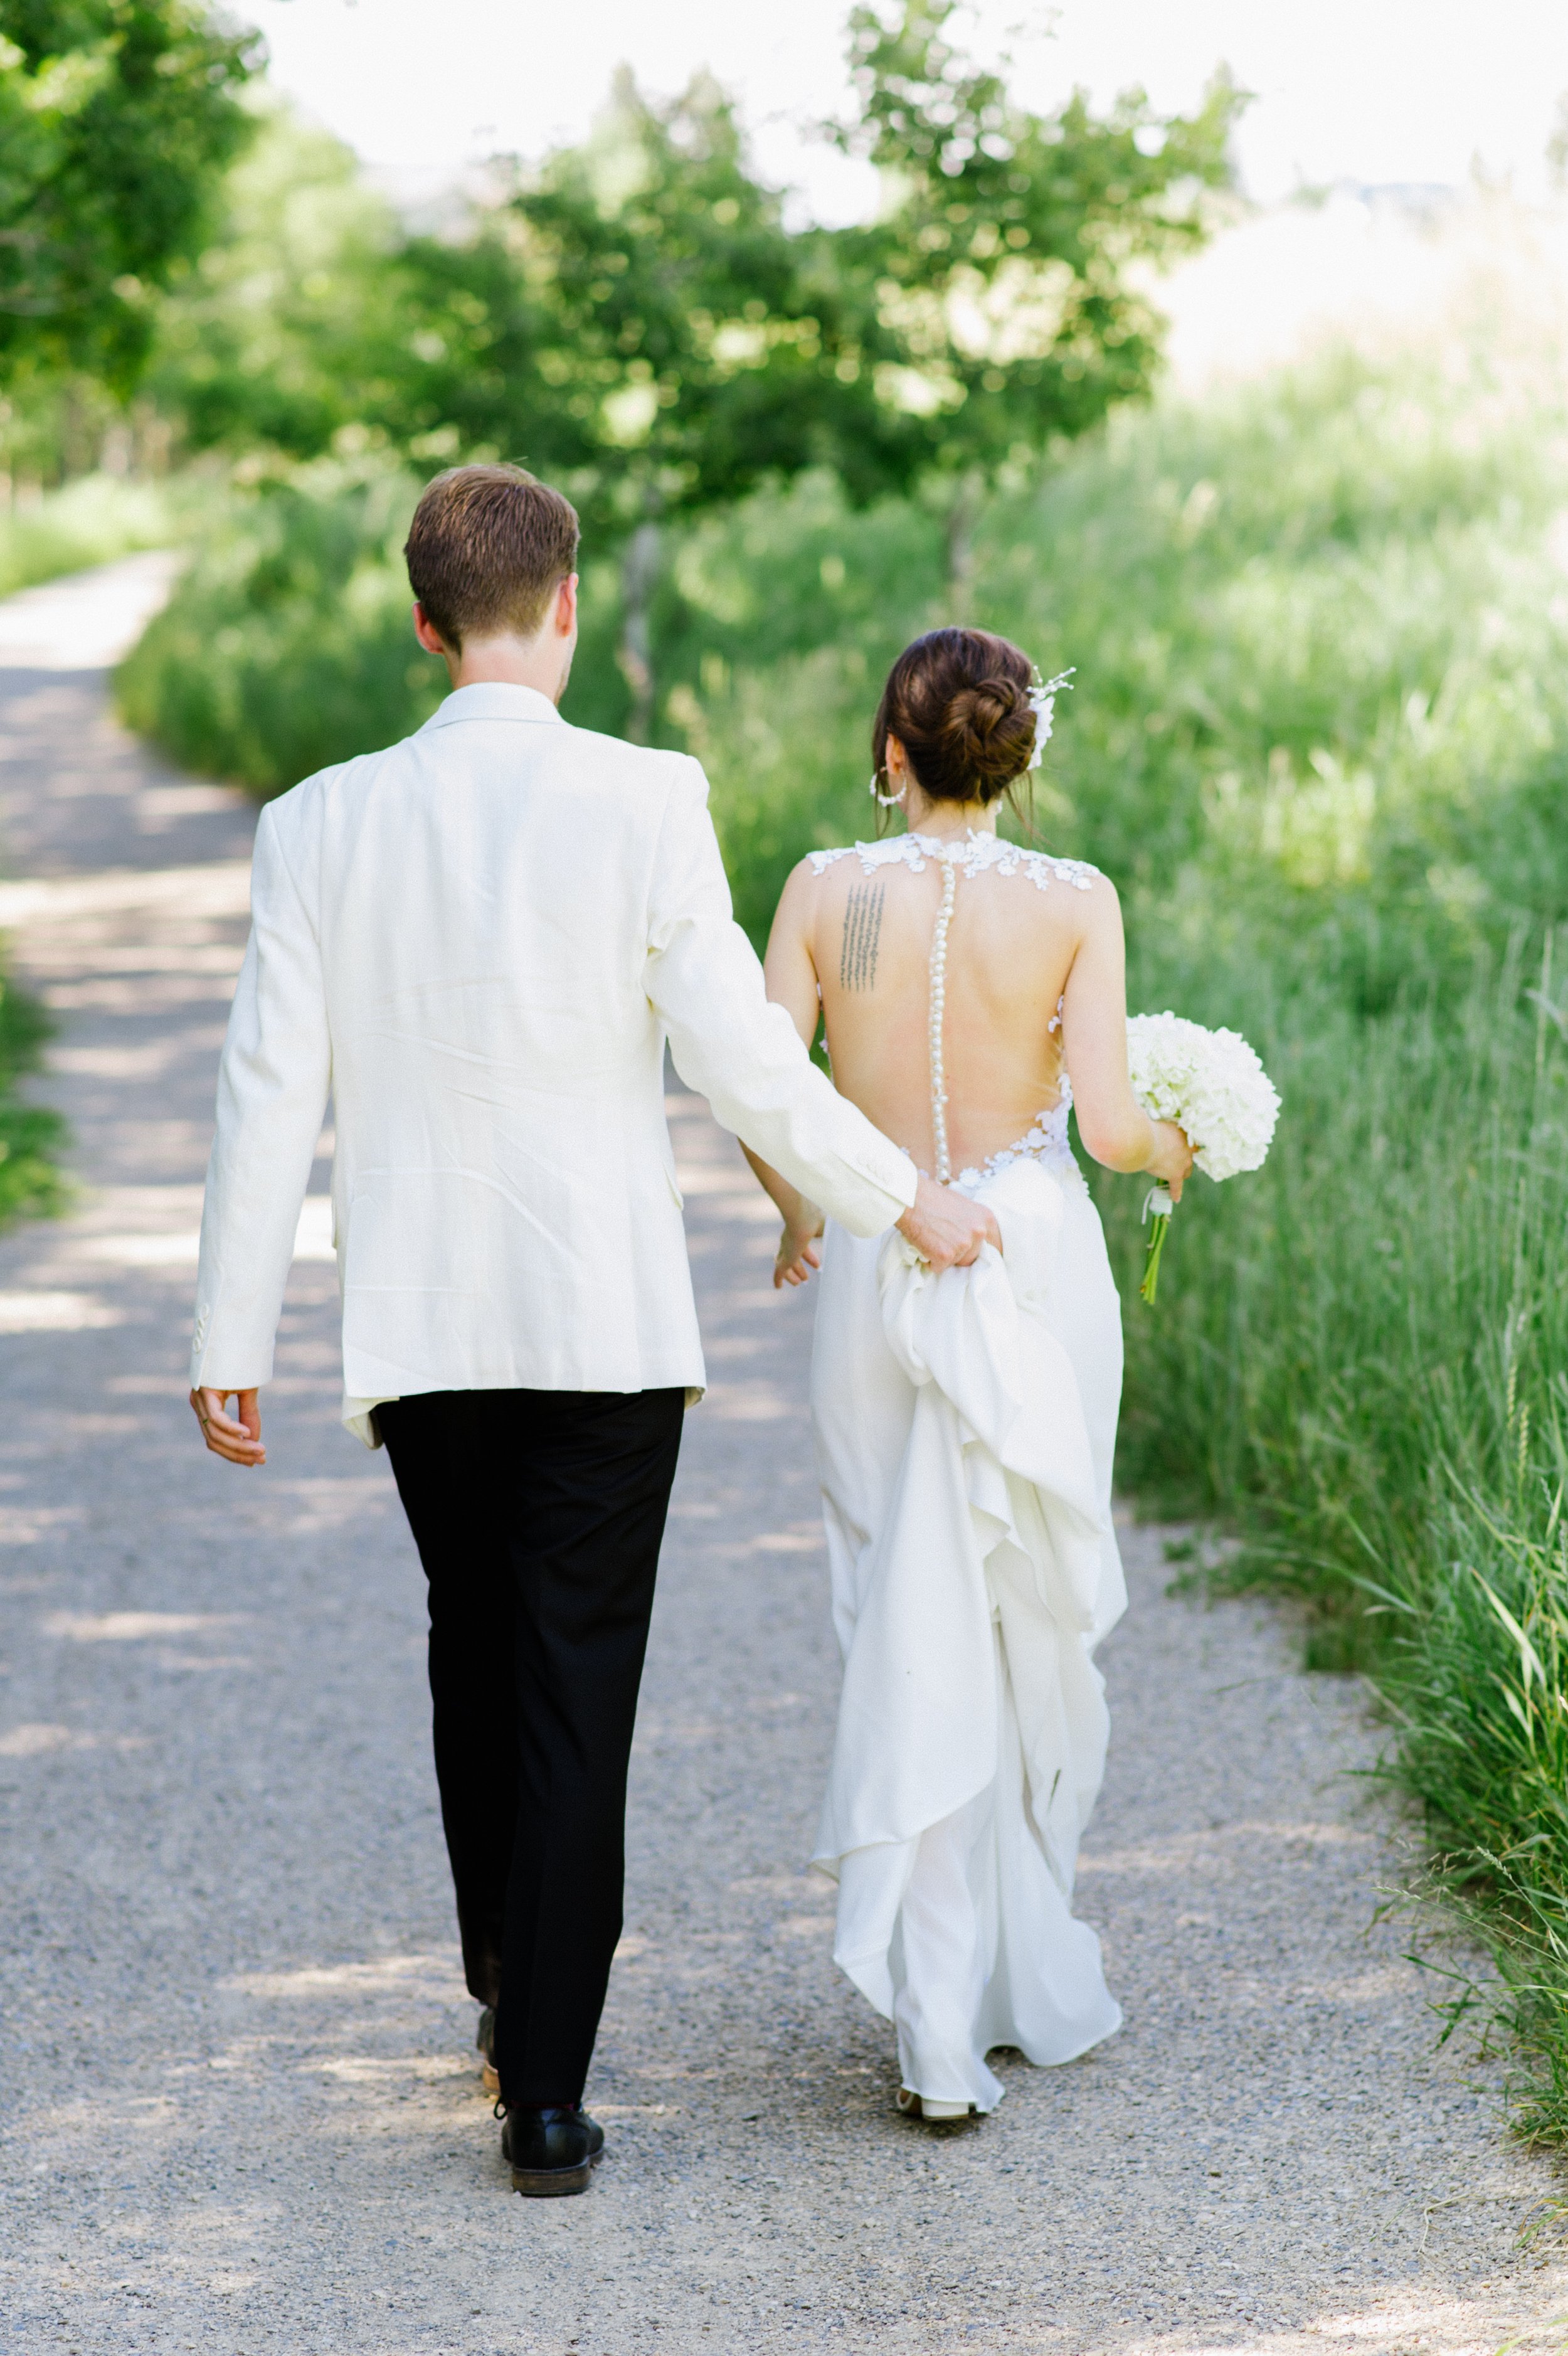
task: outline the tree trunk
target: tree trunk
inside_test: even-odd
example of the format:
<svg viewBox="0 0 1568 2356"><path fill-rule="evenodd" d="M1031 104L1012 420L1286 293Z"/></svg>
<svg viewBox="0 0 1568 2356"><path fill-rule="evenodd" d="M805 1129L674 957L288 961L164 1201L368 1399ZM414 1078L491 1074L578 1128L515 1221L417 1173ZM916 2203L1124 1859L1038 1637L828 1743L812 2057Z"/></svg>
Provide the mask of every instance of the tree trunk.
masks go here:
<svg viewBox="0 0 1568 2356"><path fill-rule="evenodd" d="M962 627L971 624L974 564L974 541L984 490L984 478L978 469L969 469L955 479L944 516L947 573L946 590L946 621Z"/></svg>
<svg viewBox="0 0 1568 2356"><path fill-rule="evenodd" d="M654 712L655 683L652 666L649 603L660 560L660 530L651 519L638 526L627 542L622 560L623 621L618 662L632 695L626 730L633 743L646 744Z"/></svg>
<svg viewBox="0 0 1568 2356"><path fill-rule="evenodd" d="M81 389L76 380L68 380L61 395L59 437L59 471L61 482L66 484L87 474L92 467L95 455Z"/></svg>

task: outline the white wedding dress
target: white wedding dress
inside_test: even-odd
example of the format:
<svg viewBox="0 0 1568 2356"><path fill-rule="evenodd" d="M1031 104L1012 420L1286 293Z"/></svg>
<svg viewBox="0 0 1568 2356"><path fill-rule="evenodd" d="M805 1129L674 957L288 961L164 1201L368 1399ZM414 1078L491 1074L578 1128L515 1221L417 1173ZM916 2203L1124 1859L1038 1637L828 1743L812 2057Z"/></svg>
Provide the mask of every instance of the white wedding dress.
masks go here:
<svg viewBox="0 0 1568 2356"><path fill-rule="evenodd" d="M811 1400L845 1684L815 1861L838 1880L836 1961L897 2030L902 2085L932 2104L990 2111L1004 2091L985 2058L994 2046L1016 2046L1034 2063L1065 2063L1115 2031L1122 2016L1104 1982L1096 1934L1071 1912L1078 1844L1102 1781L1108 1722L1093 1648L1125 1609L1125 1592L1109 1505L1122 1370L1120 1310L1098 1216L1067 1141L1066 1076L1060 1100L1016 1146L952 1180L994 1210L1005 1242L971 1267L932 1275L896 1231L868 1242L829 1224L816 1313ZM944 867L932 958L930 1023L937 1176L948 1178L943 1026L947 930L957 889L985 889L987 873L1026 871L1040 890L1082 886L1091 871L977 835L956 844L914 835L853 848L868 871L894 860ZM819 867L848 851L816 853Z"/></svg>

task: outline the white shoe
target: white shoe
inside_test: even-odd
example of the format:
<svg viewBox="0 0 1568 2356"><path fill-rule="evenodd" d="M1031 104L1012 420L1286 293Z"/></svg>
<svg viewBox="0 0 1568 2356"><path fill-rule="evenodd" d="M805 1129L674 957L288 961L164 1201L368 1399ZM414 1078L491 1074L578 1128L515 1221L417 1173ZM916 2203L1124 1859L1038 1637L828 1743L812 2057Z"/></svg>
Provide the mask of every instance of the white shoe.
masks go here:
<svg viewBox="0 0 1568 2356"><path fill-rule="evenodd" d="M975 2108L970 2103L944 2102L923 2097L901 2086L896 2097L897 2108L901 2115L931 2121L945 2121L969 2117Z"/></svg>

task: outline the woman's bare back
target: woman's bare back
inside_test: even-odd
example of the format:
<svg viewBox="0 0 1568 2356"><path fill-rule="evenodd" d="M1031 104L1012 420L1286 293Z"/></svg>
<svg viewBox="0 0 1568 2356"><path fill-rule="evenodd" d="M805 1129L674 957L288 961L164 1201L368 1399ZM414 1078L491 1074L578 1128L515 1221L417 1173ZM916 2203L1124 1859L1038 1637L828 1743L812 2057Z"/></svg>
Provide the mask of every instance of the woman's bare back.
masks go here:
<svg viewBox="0 0 1568 2356"><path fill-rule="evenodd" d="M1063 1001L1092 913L1089 903L1110 890L1092 867L1010 846L987 831L940 838L917 834L812 855L791 883L799 898L795 918L819 991L836 1085L929 1173L944 1180L1017 1144L1063 1097Z"/></svg>

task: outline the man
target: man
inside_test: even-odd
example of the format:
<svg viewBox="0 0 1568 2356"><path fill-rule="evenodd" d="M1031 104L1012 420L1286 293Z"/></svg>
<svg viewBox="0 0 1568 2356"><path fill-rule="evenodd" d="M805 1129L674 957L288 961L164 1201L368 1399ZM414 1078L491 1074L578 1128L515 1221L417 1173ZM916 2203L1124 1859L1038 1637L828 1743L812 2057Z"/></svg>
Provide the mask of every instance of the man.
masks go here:
<svg viewBox="0 0 1568 2356"><path fill-rule="evenodd" d="M663 1098L664 1047L726 1127L860 1236L897 1223L935 1267L969 1261L996 1232L989 1215L923 1177L815 1068L736 926L697 762L570 728L558 714L577 637L577 517L566 499L517 468L468 466L439 477L420 502L406 547L420 644L444 659L455 691L412 738L312 776L262 811L253 856L252 930L224 1047L202 1231L190 1396L209 1450L240 1466L264 1462L259 1413L299 1214L329 1093L335 1101L334 1220L343 1305L344 1420L372 1445L384 1440L429 1581L435 1759L469 1989L487 2012L514 2185L529 2194L582 2190L603 2139L581 2101L621 1920L626 1770L656 1565L685 1409L705 1381Z"/></svg>

